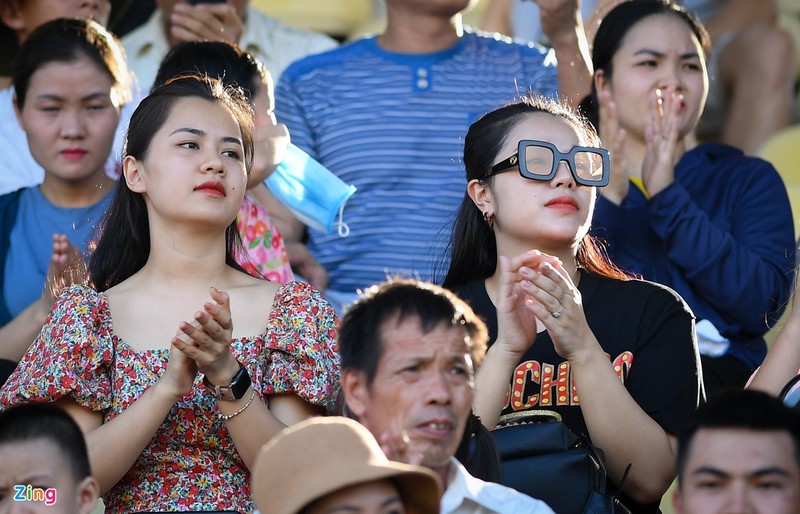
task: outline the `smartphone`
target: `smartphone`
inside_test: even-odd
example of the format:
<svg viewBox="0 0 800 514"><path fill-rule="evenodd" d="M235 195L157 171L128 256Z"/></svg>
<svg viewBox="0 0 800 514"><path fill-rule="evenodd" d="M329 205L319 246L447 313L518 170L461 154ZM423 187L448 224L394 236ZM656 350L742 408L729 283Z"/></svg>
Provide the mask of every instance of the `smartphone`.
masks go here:
<svg viewBox="0 0 800 514"><path fill-rule="evenodd" d="M226 3L227 0L187 0L189 4L194 5L200 4L203 3Z"/></svg>

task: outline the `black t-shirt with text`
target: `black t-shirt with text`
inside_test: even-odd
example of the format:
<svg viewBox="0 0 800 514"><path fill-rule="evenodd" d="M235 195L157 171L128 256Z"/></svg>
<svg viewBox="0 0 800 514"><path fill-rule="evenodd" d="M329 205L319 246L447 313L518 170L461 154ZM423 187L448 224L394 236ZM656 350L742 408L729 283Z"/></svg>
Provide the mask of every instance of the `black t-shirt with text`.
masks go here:
<svg viewBox="0 0 800 514"><path fill-rule="evenodd" d="M676 434L680 432L697 406L702 394L698 353L694 336L693 315L683 300L672 289L644 280L616 280L582 272L578 287L581 294L587 323L611 361L618 376L636 403L669 434ZM520 412L557 413L572 431L589 436L580 408L580 398L571 376L569 363L556 352L549 334L545 331L539 334L514 371L502 415ZM484 280L477 280L452 289L488 324L491 345L497 337L497 322L496 309L486 292ZM632 504L631 499L622 499L633 512L658 512L658 504L648 506Z"/></svg>

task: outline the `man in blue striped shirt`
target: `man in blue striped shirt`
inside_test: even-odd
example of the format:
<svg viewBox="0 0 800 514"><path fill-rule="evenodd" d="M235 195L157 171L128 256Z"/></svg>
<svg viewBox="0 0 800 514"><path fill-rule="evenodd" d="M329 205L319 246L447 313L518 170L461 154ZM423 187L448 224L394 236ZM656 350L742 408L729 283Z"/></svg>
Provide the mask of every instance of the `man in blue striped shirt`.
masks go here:
<svg viewBox="0 0 800 514"><path fill-rule="evenodd" d="M577 0L541 0L542 23L554 47L549 49L463 28L461 15L475 0L387 0L387 28L381 35L360 39L337 49L294 62L283 74L276 91L276 111L279 119L289 127L292 141L330 169L345 182L358 188L343 212L351 233L345 238L308 229L307 242L309 253L328 271L329 279L328 297L338 310L356 297L356 291L398 275L430 280L447 269L446 245L455 213L467 186L461 158L464 133L475 118L521 94L531 92L560 97L575 106L588 91L591 79L588 52ZM280 227L289 243L303 239L305 227L295 220Z"/></svg>

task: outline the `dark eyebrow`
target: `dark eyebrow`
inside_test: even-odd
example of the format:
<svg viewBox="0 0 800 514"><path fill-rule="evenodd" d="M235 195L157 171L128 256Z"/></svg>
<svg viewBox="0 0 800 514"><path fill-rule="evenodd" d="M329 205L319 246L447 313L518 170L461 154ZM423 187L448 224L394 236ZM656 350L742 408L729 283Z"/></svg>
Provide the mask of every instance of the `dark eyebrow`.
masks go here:
<svg viewBox="0 0 800 514"><path fill-rule="evenodd" d="M109 94L105 92L95 92L82 97L81 101L89 101L97 99L109 99Z"/></svg>
<svg viewBox="0 0 800 514"><path fill-rule="evenodd" d="M103 99L108 99L110 95L106 92L94 92L80 98L81 101L90 101L98 98ZM36 96L37 99L44 100L51 100L60 101L65 100L63 96L53 93L44 93Z"/></svg>
<svg viewBox="0 0 800 514"><path fill-rule="evenodd" d="M782 468L775 466L770 466L772 467L761 468L750 474L755 477L761 477L765 476L776 475L784 477L791 477L790 473L786 470Z"/></svg>
<svg viewBox="0 0 800 514"><path fill-rule="evenodd" d="M751 477L755 477L756 478L773 475L777 475L788 478L792 475L786 470L776 466L769 467L761 468L747 474ZM706 474L721 478L730 476L728 473L716 468L708 467L702 467L695 470L692 474L696 476Z"/></svg>
<svg viewBox="0 0 800 514"><path fill-rule="evenodd" d="M220 139L224 142L235 144L239 146L243 146L242 142L237 138L229 136L227 136Z"/></svg>
<svg viewBox="0 0 800 514"><path fill-rule="evenodd" d="M693 476L702 475L712 475L721 478L729 476L729 474L719 469L706 466L707 467L702 467L698 468L691 473Z"/></svg>
<svg viewBox="0 0 800 514"><path fill-rule="evenodd" d="M638 51L633 54L635 56L645 55L649 55L655 57L664 57L666 54L662 52L655 50L645 48ZM688 52L678 56L682 59L691 59L695 58L699 60L700 56L697 52Z"/></svg>
<svg viewBox="0 0 800 514"><path fill-rule="evenodd" d="M35 483L45 483L53 480L53 476L47 472L35 472L28 475L23 475L24 480L19 481L21 482L34 484Z"/></svg>
<svg viewBox="0 0 800 514"><path fill-rule="evenodd" d="M395 496L387 499L381 505L381 507L387 507L395 503L399 503L402 504L402 502L400 498Z"/></svg>
<svg viewBox="0 0 800 514"><path fill-rule="evenodd" d="M403 367L411 365L420 365L429 362L434 359L430 356L426 355L419 355L398 359L399 367Z"/></svg>
<svg viewBox="0 0 800 514"><path fill-rule="evenodd" d="M200 129L193 128L187 127L183 127L177 129L170 133L170 136L178 133L187 132L194 135L201 137L207 136L206 132ZM239 146L243 146L242 142L237 138L230 136L221 137L221 141L238 145Z"/></svg>
<svg viewBox="0 0 800 514"><path fill-rule="evenodd" d="M175 130L169 134L170 136L175 134L178 133L187 132L194 135L201 136L206 136L206 132L203 131L199 129L191 128L187 127L183 127Z"/></svg>

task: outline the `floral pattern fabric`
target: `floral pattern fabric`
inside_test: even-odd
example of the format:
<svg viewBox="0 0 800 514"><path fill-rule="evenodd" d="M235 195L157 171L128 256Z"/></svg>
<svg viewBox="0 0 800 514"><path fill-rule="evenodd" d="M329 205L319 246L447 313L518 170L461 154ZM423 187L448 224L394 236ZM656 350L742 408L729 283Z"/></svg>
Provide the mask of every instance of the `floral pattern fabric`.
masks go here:
<svg viewBox="0 0 800 514"><path fill-rule="evenodd" d="M169 349L136 351L113 333L112 320L106 295L85 286L73 286L59 298L36 341L32 344L12 376L0 391L1 407L33 401L53 401L67 395L86 408L103 413L105 423L114 419L158 381L168 363ZM250 499L249 472L237 451L224 423L217 416L216 402L204 387L199 374L191 393L175 404L147 446L129 471L104 497L107 513L151 511L224 510L251 512L254 507ZM282 286L276 294L264 333L258 336L232 340L232 352L251 375L253 389L261 399L271 394L294 393L313 405L330 406L339 379L339 365L335 342L335 332L338 321L331 307L316 290L303 283L293 282Z"/></svg>
<svg viewBox="0 0 800 514"><path fill-rule="evenodd" d="M274 224L265 208L246 194L236 219L237 227L247 254L238 260L241 266L249 273L254 276L259 276L271 281L283 284L295 279L291 268L282 236Z"/></svg>

